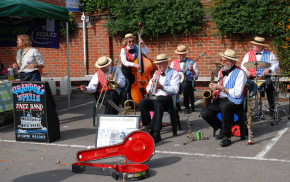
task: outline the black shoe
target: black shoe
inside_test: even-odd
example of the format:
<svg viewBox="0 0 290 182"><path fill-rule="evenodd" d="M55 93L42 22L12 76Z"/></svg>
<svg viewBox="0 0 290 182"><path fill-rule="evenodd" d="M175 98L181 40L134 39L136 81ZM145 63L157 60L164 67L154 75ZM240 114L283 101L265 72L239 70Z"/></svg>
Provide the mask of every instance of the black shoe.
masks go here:
<svg viewBox="0 0 290 182"><path fill-rule="evenodd" d="M149 133L152 137L155 143L159 143L157 142L161 141L161 139L160 132L158 132L152 129L150 129Z"/></svg>
<svg viewBox="0 0 290 182"><path fill-rule="evenodd" d="M222 131L221 128L218 135L215 135L215 139L218 140L222 140L224 137L224 135L222 135ZM216 133L216 131L220 128L216 129L215 129L214 133Z"/></svg>
<svg viewBox="0 0 290 182"><path fill-rule="evenodd" d="M221 144L220 142L221 147L226 147L231 145L231 139L226 137L224 137L221 142Z"/></svg>
<svg viewBox="0 0 290 182"><path fill-rule="evenodd" d="M185 110L185 114L190 114L191 112L189 108L186 108Z"/></svg>
<svg viewBox="0 0 290 182"><path fill-rule="evenodd" d="M219 134L215 136L215 139L217 140L221 140L225 137L221 134Z"/></svg>
<svg viewBox="0 0 290 182"><path fill-rule="evenodd" d="M161 136L159 135L153 137L155 143L157 143L161 141Z"/></svg>
<svg viewBox="0 0 290 182"><path fill-rule="evenodd" d="M181 111L181 107L179 103L177 103L176 106L177 110L180 111Z"/></svg>

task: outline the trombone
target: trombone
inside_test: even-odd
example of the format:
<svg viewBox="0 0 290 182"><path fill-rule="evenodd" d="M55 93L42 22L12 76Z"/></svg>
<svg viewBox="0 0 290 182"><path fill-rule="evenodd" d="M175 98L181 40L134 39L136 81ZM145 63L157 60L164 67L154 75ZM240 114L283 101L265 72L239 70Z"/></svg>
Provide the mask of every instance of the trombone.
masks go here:
<svg viewBox="0 0 290 182"><path fill-rule="evenodd" d="M116 65L113 69L112 74L113 72L113 78L112 80L108 80L108 76L106 75L105 74L105 78L108 82L102 86L101 91L98 98L96 105L96 108L99 109L100 109L103 103L105 96L107 92L108 88L114 90L116 90L119 86L119 85L116 80L118 69L119 69L120 59L118 58L115 63ZM106 89L105 91L104 93L104 89Z"/></svg>
<svg viewBox="0 0 290 182"><path fill-rule="evenodd" d="M116 65L114 68L112 74L113 72L113 76L114 75L112 80L108 81L107 85L108 87L109 88L113 90L117 89L119 86L119 85L116 81L117 74L119 67L120 63L120 59L118 58L115 63Z"/></svg>

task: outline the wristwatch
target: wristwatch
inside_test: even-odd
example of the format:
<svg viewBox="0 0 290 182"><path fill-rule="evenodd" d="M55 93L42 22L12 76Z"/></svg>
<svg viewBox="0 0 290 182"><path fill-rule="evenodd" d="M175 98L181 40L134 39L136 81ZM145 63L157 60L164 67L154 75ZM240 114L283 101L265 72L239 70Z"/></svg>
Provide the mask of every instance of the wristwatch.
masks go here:
<svg viewBox="0 0 290 182"><path fill-rule="evenodd" d="M223 93L225 91L225 87L223 87L222 89Z"/></svg>

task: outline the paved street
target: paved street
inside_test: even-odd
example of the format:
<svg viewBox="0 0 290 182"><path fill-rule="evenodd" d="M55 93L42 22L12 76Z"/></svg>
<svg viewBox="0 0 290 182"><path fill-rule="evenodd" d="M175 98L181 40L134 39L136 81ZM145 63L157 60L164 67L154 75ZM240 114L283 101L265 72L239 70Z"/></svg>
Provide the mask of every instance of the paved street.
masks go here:
<svg viewBox="0 0 290 182"><path fill-rule="evenodd" d="M198 181L202 182L223 181L273 182L274 181L290 181L290 147L289 143L290 139L290 132L289 130L290 122L287 115L281 110L282 117L278 125L271 126L272 121L267 114L266 120L257 121L253 123L254 137L254 145L247 145L247 140L241 141L239 137L232 137L233 144L229 147L221 148L218 141L213 137L212 130L199 116L202 106L201 102L197 100L196 105L196 111L189 116L190 125L193 132L201 131L204 137L208 137L210 140L205 140L195 141L188 143L188 126L182 111L180 114L182 129L178 131L178 136L173 138L170 126L162 128L162 141L156 144L155 153L151 160L146 163L150 169L151 176L143 181L167 181L171 182L180 181ZM86 94L79 93L71 95L71 108L67 109L67 96L55 96L56 108L60 122L60 130L61 138L51 143L21 142L15 142L15 133L13 124L0 127L0 182L60 182L75 182L84 181L88 182L105 181L116 181L110 176L71 173L71 164L76 162L76 153L81 150L85 150L89 148L94 148L96 137L96 128L92 123L92 96ZM123 157L116 157L95 161L95 163L107 163L111 164L118 163L124 163ZM280 102L281 106L280 109L284 109L289 113L288 101Z"/></svg>

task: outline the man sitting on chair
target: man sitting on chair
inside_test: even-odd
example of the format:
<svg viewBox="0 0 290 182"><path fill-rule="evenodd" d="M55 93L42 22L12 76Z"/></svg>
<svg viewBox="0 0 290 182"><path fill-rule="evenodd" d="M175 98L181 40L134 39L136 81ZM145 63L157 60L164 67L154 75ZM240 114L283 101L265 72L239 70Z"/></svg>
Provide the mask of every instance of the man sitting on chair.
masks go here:
<svg viewBox="0 0 290 182"><path fill-rule="evenodd" d="M225 54L219 53L222 57L222 63L223 67L219 72L218 80L220 81L217 83L210 83L209 88L214 91L213 95L216 98L210 106L201 111L201 115L204 120L212 127L213 127L214 131L221 129L221 134L216 136L216 139L222 139L220 146L225 147L231 145L231 125L234 120L234 114L241 110L243 106L243 102L244 96L243 92L247 79L245 72L241 69L235 65L238 60L236 57L236 51L228 49L223 53ZM221 123L216 114L221 113L222 122Z"/></svg>
<svg viewBox="0 0 290 182"><path fill-rule="evenodd" d="M157 71L154 73L153 77L149 82L148 87L147 85L146 90L151 96L151 97L140 100L139 106L141 113L141 117L143 126L150 126L150 133L156 143L161 140L160 132L162 127L162 119L164 111L168 111L173 108L173 101L171 95L178 94L179 88L179 76L177 71L168 67L168 62L169 58L164 54L160 54L153 63L157 65ZM150 111L154 111L154 115L151 122ZM177 135L176 133L173 135Z"/></svg>
<svg viewBox="0 0 290 182"><path fill-rule="evenodd" d="M118 111L111 106L108 102L108 100L109 100L113 101L118 107L122 96L123 95L118 94L118 91L125 86L125 78L120 69L116 69L115 67L111 67L112 59L108 57L104 56L101 56L94 65L99 69L95 74L87 87L82 85L80 86L81 90L82 90L88 93L96 93L95 96L97 100L99 100L100 105L103 99L104 98L98 98L100 95L101 97L105 96L103 103L105 107L105 114L118 114ZM111 89L107 86L108 82L109 81L113 80L115 73L116 70L117 72L115 81L119 84L117 89Z"/></svg>
<svg viewBox="0 0 290 182"><path fill-rule="evenodd" d="M241 67L245 72L247 76L249 79L253 79L257 76L258 77L265 77L266 81L262 84L267 94L269 106L270 108L270 116L273 116L273 111L275 106L274 103L274 89L270 74L277 71L279 68L279 63L273 53L265 50L264 47L268 47L265 43L265 39L261 37L256 37L255 36L254 41L250 41L251 44L253 49L251 51L246 54L242 62ZM270 65L268 68L260 69L255 69L245 68L244 63L250 62L252 61L260 61L270 63Z"/></svg>

